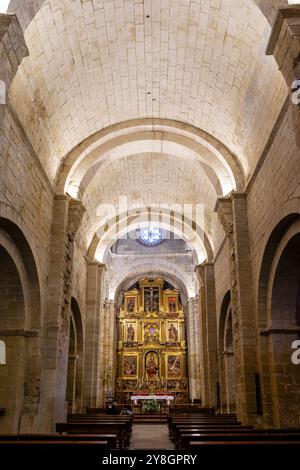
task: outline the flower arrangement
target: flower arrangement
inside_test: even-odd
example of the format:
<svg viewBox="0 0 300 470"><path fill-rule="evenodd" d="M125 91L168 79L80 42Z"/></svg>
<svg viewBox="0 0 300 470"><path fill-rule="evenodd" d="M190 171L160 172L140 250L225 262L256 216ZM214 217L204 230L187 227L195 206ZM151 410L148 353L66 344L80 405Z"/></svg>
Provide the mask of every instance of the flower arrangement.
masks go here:
<svg viewBox="0 0 300 470"><path fill-rule="evenodd" d="M158 411L159 407L159 406L156 400L143 400L142 405L142 412L145 413L154 413Z"/></svg>

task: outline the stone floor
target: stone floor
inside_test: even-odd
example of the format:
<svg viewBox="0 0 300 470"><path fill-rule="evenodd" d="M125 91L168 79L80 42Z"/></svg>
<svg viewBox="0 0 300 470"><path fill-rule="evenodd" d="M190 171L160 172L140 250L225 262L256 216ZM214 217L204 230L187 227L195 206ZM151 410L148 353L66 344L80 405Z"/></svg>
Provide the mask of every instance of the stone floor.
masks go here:
<svg viewBox="0 0 300 470"><path fill-rule="evenodd" d="M150 424L146 425L138 424L133 424L132 435L130 449L162 449L173 450L174 447L169 439L168 434L168 429L167 425L163 424L158 424L154 425Z"/></svg>

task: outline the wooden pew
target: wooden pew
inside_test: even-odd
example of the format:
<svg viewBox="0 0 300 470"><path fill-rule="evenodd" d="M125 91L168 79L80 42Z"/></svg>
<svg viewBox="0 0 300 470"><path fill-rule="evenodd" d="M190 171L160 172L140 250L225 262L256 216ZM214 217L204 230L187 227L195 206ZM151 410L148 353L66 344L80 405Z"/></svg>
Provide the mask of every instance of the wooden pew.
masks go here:
<svg viewBox="0 0 300 470"><path fill-rule="evenodd" d="M119 447L121 449L129 444L129 432L128 423L125 421L118 420L120 421L111 420L113 421L100 421L90 422L82 420L77 422L76 421L67 423L56 423L56 431L60 434L64 433L81 434L105 434L109 433L116 434L118 439Z"/></svg>
<svg viewBox="0 0 300 470"><path fill-rule="evenodd" d="M56 465L64 459L70 463L86 462L91 461L98 461L99 457L109 450L108 443L106 440L68 440L40 440L36 439L20 440L13 439L11 440L4 440L0 441L0 453L2 461L8 461L11 466L28 465L28 461L35 463L37 459L47 459L43 462L46 464ZM29 465L34 468L32 464Z"/></svg>
<svg viewBox="0 0 300 470"><path fill-rule="evenodd" d="M176 446L179 441L182 434L193 433L191 434L198 433L198 434L207 433L213 434L220 433L229 433L248 432L253 430L253 426L222 426L221 424L216 426L186 426L182 428L180 426L175 428L173 433L169 438L174 442Z"/></svg>
<svg viewBox="0 0 300 470"><path fill-rule="evenodd" d="M195 415L172 415L168 418L170 434L172 439L177 449L201 452L208 452L214 457L216 450L223 452L231 452L238 447L240 450L249 449L249 455L253 455L250 450L262 449L263 451L278 448L277 445L283 449L296 449L300 452L300 429L280 429L276 428L262 429L256 429L252 426L244 426L237 420L235 415L228 416L212 415L199 418Z"/></svg>
<svg viewBox="0 0 300 470"><path fill-rule="evenodd" d="M192 454L194 452L211 461L220 463L224 462L224 458L232 458L232 456L241 457L247 460L248 464L257 464L259 458L262 457L266 458L272 456L272 459L276 459L276 463L286 463L289 459L292 463L294 457L300 455L300 445L299 441L291 440L268 440L240 441L233 440L229 441L199 441L191 442L189 450Z"/></svg>
<svg viewBox="0 0 300 470"><path fill-rule="evenodd" d="M170 415L168 420L169 424L169 436L176 446L179 440L178 435L178 429L185 427L195 429L210 429L214 430L217 429L234 429L238 428L239 430L242 426L241 421L237 421L236 415L213 415L201 416L192 414L190 415L183 414L181 415ZM251 429L252 427L246 427Z"/></svg>
<svg viewBox="0 0 300 470"><path fill-rule="evenodd" d="M13 441L55 441L59 442L74 441L80 441L84 442L88 441L95 442L107 442L107 447L109 450L116 449L117 438L116 434L58 434L0 434L0 443L4 442Z"/></svg>
<svg viewBox="0 0 300 470"><path fill-rule="evenodd" d="M186 450L190 449L193 442L233 442L258 442L289 441L298 442L300 445L300 433L280 433L274 434L254 433L242 433L234 432L236 433L229 432L231 433L218 433L214 434L196 433L187 433L181 434L180 439L180 443L179 450Z"/></svg>

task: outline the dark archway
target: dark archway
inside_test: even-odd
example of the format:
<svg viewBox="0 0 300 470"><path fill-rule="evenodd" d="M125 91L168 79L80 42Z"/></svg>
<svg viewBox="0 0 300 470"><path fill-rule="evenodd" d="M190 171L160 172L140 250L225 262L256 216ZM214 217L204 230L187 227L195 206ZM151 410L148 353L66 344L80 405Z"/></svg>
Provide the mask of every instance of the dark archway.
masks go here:
<svg viewBox="0 0 300 470"><path fill-rule="evenodd" d="M273 400L276 423L281 426L299 426L300 399L300 366L292 363L292 343L300 338L299 309L300 281L300 232L291 238L283 250L279 259L276 270L272 287L270 301L272 320L272 333L270 336L271 374L271 380L273 392Z"/></svg>
<svg viewBox="0 0 300 470"><path fill-rule="evenodd" d="M258 286L258 311L257 322L259 333L258 365L260 363L260 376L263 410L263 420L265 424L281 426L294 426L299 425L298 418L300 407L300 401L298 396L300 368L292 363L292 342L298 338L300 330L299 321L299 285L300 281L299 258L300 247L299 243L300 223L300 214L292 213L283 218L273 230L266 245L262 261Z"/></svg>
<svg viewBox="0 0 300 470"><path fill-rule="evenodd" d="M71 303L71 313L69 323L69 350L68 361L67 384L66 398L68 402L68 412L71 413L82 412L83 386L83 333L82 320L79 306L75 298L72 296Z"/></svg>
<svg viewBox="0 0 300 470"><path fill-rule="evenodd" d="M0 428L2 432L30 432L35 426L40 396L41 353L41 346L39 333L41 318L39 281L35 263L31 249L23 233L16 224L6 218L0 217L0 340L5 344L6 362L0 365L0 406L5 409L5 413L0 419Z"/></svg>
<svg viewBox="0 0 300 470"><path fill-rule="evenodd" d="M225 413L236 413L236 379L235 375L234 352L233 330L231 304L231 295L229 290L225 295L221 307L219 329L219 353L220 373L221 395L221 410Z"/></svg>

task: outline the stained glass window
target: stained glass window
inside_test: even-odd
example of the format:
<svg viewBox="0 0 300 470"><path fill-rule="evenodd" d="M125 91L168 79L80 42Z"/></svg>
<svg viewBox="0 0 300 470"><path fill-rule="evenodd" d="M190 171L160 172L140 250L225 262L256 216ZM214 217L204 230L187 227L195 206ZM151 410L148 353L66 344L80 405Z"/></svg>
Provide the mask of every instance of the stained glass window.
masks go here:
<svg viewBox="0 0 300 470"><path fill-rule="evenodd" d="M159 228L154 228L156 227L148 226L150 227L141 228L139 231L139 241L146 245L152 246L161 243L162 239L163 239L162 232Z"/></svg>

